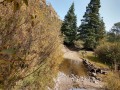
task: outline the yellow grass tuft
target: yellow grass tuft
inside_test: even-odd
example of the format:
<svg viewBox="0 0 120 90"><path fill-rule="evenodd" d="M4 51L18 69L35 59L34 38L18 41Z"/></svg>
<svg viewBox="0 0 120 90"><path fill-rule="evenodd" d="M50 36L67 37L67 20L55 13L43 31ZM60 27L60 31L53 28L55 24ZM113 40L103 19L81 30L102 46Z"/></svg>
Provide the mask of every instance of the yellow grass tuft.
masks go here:
<svg viewBox="0 0 120 90"><path fill-rule="evenodd" d="M106 89L107 90L120 90L120 75L119 74L115 72L112 72L110 73L109 74L107 77L106 79L105 77L106 83L105 87Z"/></svg>

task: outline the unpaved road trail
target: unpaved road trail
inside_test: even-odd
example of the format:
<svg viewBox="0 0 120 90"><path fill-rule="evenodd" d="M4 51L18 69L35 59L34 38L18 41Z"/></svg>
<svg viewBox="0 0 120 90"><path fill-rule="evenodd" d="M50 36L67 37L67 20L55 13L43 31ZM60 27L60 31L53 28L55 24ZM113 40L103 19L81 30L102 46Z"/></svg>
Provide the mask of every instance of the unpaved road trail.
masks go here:
<svg viewBox="0 0 120 90"><path fill-rule="evenodd" d="M77 52L75 51L71 51L65 47L64 46L62 50L64 53L64 59L68 59L78 61L82 62L82 58L81 60Z"/></svg>
<svg viewBox="0 0 120 90"><path fill-rule="evenodd" d="M101 82L97 82L95 83L91 82L91 80L87 77L80 77L78 76L77 78L77 76L73 74L69 75L64 74L66 73L60 72L59 71L58 76L55 82L56 82L56 85L54 90L102 90L104 89L100 89L103 85L103 83ZM69 49L65 47L64 46L62 50L64 54L64 58L65 60L67 59L73 62L74 64L74 62L78 64L78 63L82 63L82 60L79 56L78 52L69 50ZM75 85L75 89L74 87Z"/></svg>

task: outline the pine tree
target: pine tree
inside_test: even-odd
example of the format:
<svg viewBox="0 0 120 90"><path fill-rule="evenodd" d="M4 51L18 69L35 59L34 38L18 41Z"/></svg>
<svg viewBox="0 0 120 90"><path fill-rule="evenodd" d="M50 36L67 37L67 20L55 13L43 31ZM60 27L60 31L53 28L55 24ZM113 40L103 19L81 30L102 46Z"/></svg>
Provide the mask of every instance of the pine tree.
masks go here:
<svg viewBox="0 0 120 90"><path fill-rule="evenodd" d="M108 41L111 42L120 42L120 22L115 23L114 25L108 33Z"/></svg>
<svg viewBox="0 0 120 90"><path fill-rule="evenodd" d="M64 44L71 45L73 45L74 41L76 37L77 29L77 24L76 20L77 22L76 16L74 12L75 11L74 7L74 3L73 3L70 8L68 12L67 11L67 15L66 15L62 24L61 31L64 37Z"/></svg>
<svg viewBox="0 0 120 90"><path fill-rule="evenodd" d="M86 11L83 17L84 19L81 20L82 22L78 30L80 39L84 41L84 48L87 49L95 49L97 45L98 45L100 40L104 37L105 33L105 28L103 20L100 16L99 11L100 6L101 8L100 4L100 0L91 0L87 7L86 6Z"/></svg>

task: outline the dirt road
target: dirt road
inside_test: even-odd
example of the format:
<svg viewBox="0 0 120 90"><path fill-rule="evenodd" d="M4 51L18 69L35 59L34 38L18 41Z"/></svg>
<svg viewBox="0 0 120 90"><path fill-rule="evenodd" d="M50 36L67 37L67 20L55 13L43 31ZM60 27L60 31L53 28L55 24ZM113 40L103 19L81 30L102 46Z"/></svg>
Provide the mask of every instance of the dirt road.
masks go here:
<svg viewBox="0 0 120 90"><path fill-rule="evenodd" d="M56 83L55 90L99 90L103 85L103 83L99 81L93 82L92 83L89 77L83 77L77 76L73 74L69 75L67 75L63 72L59 72L58 75L57 80L55 81ZM72 60L74 62L78 63L82 63L82 59L80 59L78 52L74 51L72 51L68 49L65 47L64 46L62 50L64 53L64 59L67 60L65 59Z"/></svg>

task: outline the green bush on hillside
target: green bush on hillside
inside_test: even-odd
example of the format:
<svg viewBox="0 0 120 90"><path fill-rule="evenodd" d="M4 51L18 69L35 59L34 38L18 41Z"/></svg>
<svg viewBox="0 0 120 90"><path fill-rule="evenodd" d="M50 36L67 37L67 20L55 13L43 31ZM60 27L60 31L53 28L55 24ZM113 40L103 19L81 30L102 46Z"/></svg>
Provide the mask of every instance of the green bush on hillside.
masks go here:
<svg viewBox="0 0 120 90"><path fill-rule="evenodd" d="M96 55L100 58L100 60L108 64L113 64L115 60L117 63L120 63L120 43L115 43L113 44L109 43L108 43L106 44L101 45L98 47L97 48L95 51Z"/></svg>

